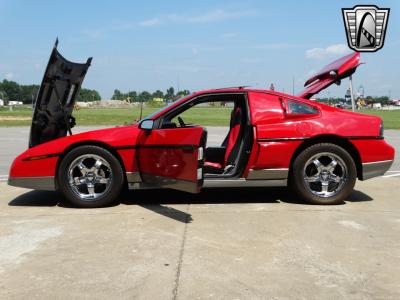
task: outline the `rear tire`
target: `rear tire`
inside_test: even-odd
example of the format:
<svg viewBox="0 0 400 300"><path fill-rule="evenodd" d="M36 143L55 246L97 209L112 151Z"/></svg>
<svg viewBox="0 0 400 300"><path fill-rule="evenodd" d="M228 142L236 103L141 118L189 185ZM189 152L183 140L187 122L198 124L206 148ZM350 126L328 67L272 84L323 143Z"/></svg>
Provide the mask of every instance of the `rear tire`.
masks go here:
<svg viewBox="0 0 400 300"><path fill-rule="evenodd" d="M115 201L119 195L123 186L124 182L123 170L120 163L116 157L108 151L103 148L96 146L87 145L78 147L67 153L60 163L57 176L59 189L68 200L75 205L88 208L101 207L109 205Z"/></svg>
<svg viewBox="0 0 400 300"><path fill-rule="evenodd" d="M357 176L356 166L350 154L344 149L337 145L329 143L319 143L311 146L307 148L296 157L293 163L290 180L290 184L294 192L304 200L314 204L338 204L343 202L353 190Z"/></svg>

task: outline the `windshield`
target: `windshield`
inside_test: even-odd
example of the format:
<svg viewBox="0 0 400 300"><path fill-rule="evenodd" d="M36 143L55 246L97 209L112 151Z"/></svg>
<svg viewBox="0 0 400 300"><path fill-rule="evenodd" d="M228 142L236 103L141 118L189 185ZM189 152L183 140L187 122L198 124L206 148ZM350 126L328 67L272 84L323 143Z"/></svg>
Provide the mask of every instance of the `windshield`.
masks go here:
<svg viewBox="0 0 400 300"><path fill-rule="evenodd" d="M185 96L183 96L173 102L170 103L154 112L148 115L140 120L151 119L155 116L161 113L165 110L166 110L172 105L175 103L180 101L184 99L192 96L192 94Z"/></svg>
<svg viewBox="0 0 400 300"><path fill-rule="evenodd" d="M151 119L156 115L167 109L172 103L171 103L167 105L148 115L141 120L150 119Z"/></svg>

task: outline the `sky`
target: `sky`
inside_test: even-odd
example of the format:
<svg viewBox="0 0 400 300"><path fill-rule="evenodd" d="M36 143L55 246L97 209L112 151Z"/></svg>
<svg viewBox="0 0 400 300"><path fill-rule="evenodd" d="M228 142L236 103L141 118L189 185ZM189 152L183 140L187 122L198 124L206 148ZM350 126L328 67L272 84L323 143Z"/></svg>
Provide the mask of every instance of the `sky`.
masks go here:
<svg viewBox="0 0 400 300"><path fill-rule="evenodd" d="M92 64L83 83L84 87L98 90L103 98L111 98L114 89L144 91L165 90L169 87L194 91L205 89L245 85L267 89L273 82L277 90L292 93L293 79L295 95L302 90L305 80L329 62L350 52L346 39L341 10L359 4L372 4L391 9L384 47L380 51L361 55L361 61L367 63L360 66L353 78L355 92L360 85L364 86L365 94L374 96L389 95L393 98L400 98L400 81L398 76L400 64L400 1L355 2L351 1L182 1L168 0L148 1L54 1L40 0L34 1L0 0L0 25L3 30L0 36L0 79L13 80L21 84L40 84L55 38L59 38L59 50L67 59L78 62L85 62L88 57L93 56ZM321 97L344 96L349 81L344 79L340 86L333 86L320 93Z"/></svg>

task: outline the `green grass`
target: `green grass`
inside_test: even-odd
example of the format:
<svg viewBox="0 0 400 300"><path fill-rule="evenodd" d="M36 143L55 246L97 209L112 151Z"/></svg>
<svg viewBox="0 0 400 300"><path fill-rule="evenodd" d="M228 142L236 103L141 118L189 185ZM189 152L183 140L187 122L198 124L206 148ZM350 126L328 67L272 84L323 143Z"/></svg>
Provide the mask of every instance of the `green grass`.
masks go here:
<svg viewBox="0 0 400 300"><path fill-rule="evenodd" d="M87 108L74 111L73 115L76 119L78 125L121 125L133 123L135 119L139 118L140 112L139 108ZM191 109L184 113L182 116L186 123L196 123L210 126L229 125L229 121L231 108L223 108L219 107L213 108L206 108L200 107ZM4 109L0 109L0 126L30 126L32 112L30 109L22 108L15 109L11 112ZM143 108L143 117L158 110L160 108Z"/></svg>
<svg viewBox="0 0 400 300"><path fill-rule="evenodd" d="M139 108L88 108L84 109L75 110L73 114L77 120L77 125L120 125L129 124L139 117L140 112ZM227 126L229 123L231 108L215 107L200 107L193 108L183 113L182 117L186 123L195 123L210 126ZM31 123L31 116L32 112L30 108L23 107L21 108L16 108L11 112L6 108L0 108L0 126L29 126ZM383 118L385 129L400 129L400 110L387 111L385 110L362 110L361 113L377 115ZM143 113L144 117L160 108L144 108Z"/></svg>
<svg viewBox="0 0 400 300"><path fill-rule="evenodd" d="M9 111L8 108L2 107L0 109L0 126L21 126L30 125L31 121L32 111L30 108L25 107L13 108L12 112ZM3 119L5 118L11 118L9 119Z"/></svg>
<svg viewBox="0 0 400 300"><path fill-rule="evenodd" d="M379 116L383 119L385 129L400 129L400 110L371 110L365 109L360 111L361 113Z"/></svg>
<svg viewBox="0 0 400 300"><path fill-rule="evenodd" d="M195 107L186 111L180 115L183 119L185 123L191 123L204 125L209 126L229 126L232 108L216 107L211 108L205 107ZM173 121L177 123L177 120L173 120Z"/></svg>

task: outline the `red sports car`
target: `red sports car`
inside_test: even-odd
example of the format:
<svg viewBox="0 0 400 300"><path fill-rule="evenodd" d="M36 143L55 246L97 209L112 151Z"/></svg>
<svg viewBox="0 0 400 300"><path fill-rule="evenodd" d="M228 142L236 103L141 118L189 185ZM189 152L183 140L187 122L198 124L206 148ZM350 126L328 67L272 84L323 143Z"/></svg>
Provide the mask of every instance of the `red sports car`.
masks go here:
<svg viewBox="0 0 400 300"><path fill-rule="evenodd" d="M197 193L203 187L257 187L290 186L299 197L310 202L320 204L342 203L353 189L356 179L363 180L384 174L390 167L394 158L394 149L384 141L382 120L378 117L351 112L308 100L315 94L355 72L360 63L358 53L348 55L328 65L305 83L305 90L297 96L272 91L239 87L208 90L194 93L144 118L136 124L93 131L72 135L71 129L75 124L72 112L77 94L90 63L90 59L84 64L73 63L62 57L54 46L35 105L30 136L29 149L16 158L11 167L8 183L14 186L46 190L60 190L69 201L81 207L95 207L107 205L116 200L122 189L168 188ZM207 129L198 125L185 123L182 113L198 105L214 102L230 103L232 109L229 132L220 147L207 147Z"/></svg>

